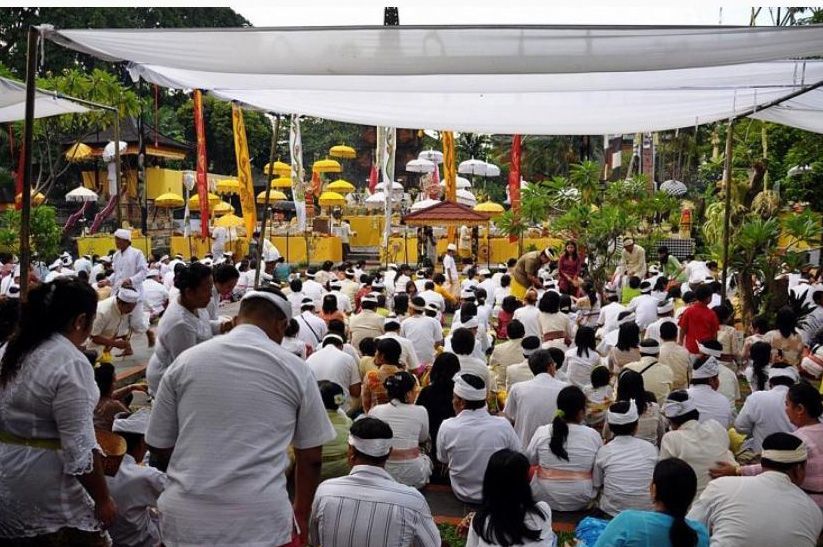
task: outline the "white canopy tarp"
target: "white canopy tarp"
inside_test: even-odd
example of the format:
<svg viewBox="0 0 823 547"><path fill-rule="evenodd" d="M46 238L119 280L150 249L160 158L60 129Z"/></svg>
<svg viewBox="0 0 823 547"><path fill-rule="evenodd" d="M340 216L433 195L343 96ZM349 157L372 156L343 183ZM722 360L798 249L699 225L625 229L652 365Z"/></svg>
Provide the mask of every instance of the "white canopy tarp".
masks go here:
<svg viewBox="0 0 823 547"><path fill-rule="evenodd" d="M234 100L264 111L302 114L361 124L496 133L553 134L594 134L661 130L712 122L749 111L823 79L823 61L778 61L823 54L823 27L576 27L534 26L402 27L333 27L315 28L51 30L45 33L56 42L105 59L129 61L132 74L167 87L205 89L226 100Z"/></svg>
<svg viewBox="0 0 823 547"><path fill-rule="evenodd" d="M25 119L25 103L26 87L24 83L5 78L0 78L0 123L19 121ZM47 91L37 90L35 97L35 118L41 118L64 114L89 112L89 109L79 104L66 99L56 97Z"/></svg>
<svg viewBox="0 0 823 547"><path fill-rule="evenodd" d="M752 118L773 122L823 134L823 89L818 88L777 105L751 115Z"/></svg>

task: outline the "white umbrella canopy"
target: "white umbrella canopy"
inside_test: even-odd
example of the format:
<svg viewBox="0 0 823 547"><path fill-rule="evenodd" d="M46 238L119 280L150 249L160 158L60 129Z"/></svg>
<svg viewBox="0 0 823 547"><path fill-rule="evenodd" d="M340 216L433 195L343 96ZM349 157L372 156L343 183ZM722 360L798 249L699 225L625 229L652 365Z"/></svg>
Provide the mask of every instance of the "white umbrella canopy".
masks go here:
<svg viewBox="0 0 823 547"><path fill-rule="evenodd" d="M93 191L82 186L81 186L69 192L65 196L65 200L68 202L94 202L98 200L98 194Z"/></svg>
<svg viewBox="0 0 823 547"><path fill-rule="evenodd" d="M442 163L444 157L442 152L437 150L429 149L430 150L425 150L419 153L418 158L426 160L437 163Z"/></svg>
<svg viewBox="0 0 823 547"><path fill-rule="evenodd" d="M107 163L115 160L115 141L110 141L104 148L102 155L103 160ZM127 146L127 142L120 141L119 144L120 152L121 154L126 151Z"/></svg>
<svg viewBox="0 0 823 547"><path fill-rule="evenodd" d="M472 159L461 162L458 167L458 173L462 174L479 175L484 175L487 169L487 165L484 161L477 159L472 158Z"/></svg>
<svg viewBox="0 0 823 547"><path fill-rule="evenodd" d="M472 193L467 190L463 189L458 189L456 193L457 203L465 205L470 207L474 207L477 203L477 199Z"/></svg>
<svg viewBox="0 0 823 547"><path fill-rule="evenodd" d="M486 162L486 172L484 176L489 177L495 177L500 176L500 169L497 165Z"/></svg>
<svg viewBox="0 0 823 547"><path fill-rule="evenodd" d="M456 189L464 189L471 188L471 183L467 178L457 176L456 179ZM446 181L442 181L438 184L442 187L446 187Z"/></svg>
<svg viewBox="0 0 823 547"><path fill-rule="evenodd" d="M375 207L384 206L386 199L386 194L381 191L373 194L366 198L364 202L367 207Z"/></svg>
<svg viewBox="0 0 823 547"><path fill-rule="evenodd" d="M808 165L795 165L788 170L787 174L790 178L804 173L809 172L813 169Z"/></svg>
<svg viewBox="0 0 823 547"><path fill-rule="evenodd" d="M685 195L688 190L687 186L683 183L679 181L670 179L664 182L659 186L659 190L669 195L674 196L678 196Z"/></svg>
<svg viewBox="0 0 823 547"><path fill-rule="evenodd" d="M411 207L411 211L416 211L424 209L442 203L438 200L432 199L425 199L414 203Z"/></svg>
<svg viewBox="0 0 823 547"><path fill-rule="evenodd" d="M391 190L394 192L403 192L403 185L397 182L391 182ZM384 182L379 182L375 187L376 190L381 191L385 190L386 186Z"/></svg>
<svg viewBox="0 0 823 547"><path fill-rule="evenodd" d="M423 173L432 173L435 169L435 162L425 159L415 159L407 162L406 167L406 171L410 172Z"/></svg>

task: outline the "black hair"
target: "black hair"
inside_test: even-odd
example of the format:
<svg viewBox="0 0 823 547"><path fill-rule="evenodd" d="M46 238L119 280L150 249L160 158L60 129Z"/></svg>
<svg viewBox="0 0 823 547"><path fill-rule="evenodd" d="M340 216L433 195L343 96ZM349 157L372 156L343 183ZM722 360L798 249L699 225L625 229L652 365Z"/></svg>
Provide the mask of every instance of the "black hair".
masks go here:
<svg viewBox="0 0 823 547"><path fill-rule="evenodd" d="M361 339L358 348L361 355L373 357L376 352L376 340L372 337L368 337Z"/></svg>
<svg viewBox="0 0 823 547"><path fill-rule="evenodd" d="M560 294L559 307L560 311L567 312L571 310L572 303L570 295L566 294Z"/></svg>
<svg viewBox="0 0 823 547"><path fill-rule="evenodd" d="M399 364L402 351L402 348L400 344L397 340L390 338L382 338L377 340L376 351L381 354L386 364L397 365Z"/></svg>
<svg viewBox="0 0 823 547"><path fill-rule="evenodd" d="M625 424L616 424L608 423L609 429L614 436L629 436L634 435L638 426L638 421ZM627 401L619 401L614 403L609 407L609 411L618 414L626 414L629 410L631 404Z"/></svg>
<svg viewBox="0 0 823 547"><path fill-rule="evenodd" d="M792 386L795 383L793 378L786 376L777 376L769 379L768 382L769 386L772 387L780 385L788 387ZM779 367L775 366L775 368L785 368L783 367Z"/></svg>
<svg viewBox="0 0 823 547"><path fill-rule="evenodd" d="M552 453L559 459L570 460L565 445L569 433L568 420L573 420L578 416L580 412L586 408L586 396L580 388L572 385L563 388L559 393L557 399L557 405L558 411L555 416L552 423L552 435L549 443L549 447Z"/></svg>
<svg viewBox="0 0 823 547"><path fill-rule="evenodd" d="M591 384L593 388L597 388L605 386L609 383L611 376L609 369L605 366L600 365L593 368L590 374L590 378Z"/></svg>
<svg viewBox="0 0 823 547"><path fill-rule="evenodd" d="M529 462L521 452L503 448L490 456L483 479L483 500L480 509L476 512L472 522L473 530L488 544L507 545L514 545L539 540L541 529L531 529L526 524L528 514L544 518L533 498L529 482Z"/></svg>
<svg viewBox="0 0 823 547"><path fill-rule="evenodd" d="M112 363L102 363L94 368L94 380L102 396L103 395L107 395L111 393L115 380L115 369Z"/></svg>
<svg viewBox="0 0 823 547"><path fill-rule="evenodd" d="M427 280L424 284L424 290L434 290L435 286L435 284L433 281L429 280Z"/></svg>
<svg viewBox="0 0 823 547"><path fill-rule="evenodd" d="M700 415L699 410L695 409L680 416L674 417L668 417L669 421L678 426L691 420L699 420ZM678 402L684 402L688 400L689 396L687 390L677 390L669 393L667 400Z"/></svg>
<svg viewBox="0 0 823 547"><path fill-rule="evenodd" d="M711 286L708 284L700 284L694 292L695 299L698 301L703 301L710 300L712 296L713 292Z"/></svg>
<svg viewBox="0 0 823 547"><path fill-rule="evenodd" d="M506 332L508 339L519 339L525 337L525 328L523 324L518 320L513 320L509 322L506 328Z"/></svg>
<svg viewBox="0 0 823 547"><path fill-rule="evenodd" d="M298 293L302 291L302 287L303 287L302 281L298 278L295 277L290 281L289 286L292 293Z"/></svg>
<svg viewBox="0 0 823 547"><path fill-rule="evenodd" d="M578 357L587 357L593 354L596 350L596 334L593 328L585 326L581 326L575 335L574 343L577 348L577 353Z"/></svg>
<svg viewBox="0 0 823 547"><path fill-rule="evenodd" d="M107 276L105 272L99 272L95 277L95 281L98 282L102 280L107 278Z"/></svg>
<svg viewBox="0 0 823 547"><path fill-rule="evenodd" d="M562 367L565 359L565 354L563 350L559 348L555 347L549 347L547 350L551 356L553 361L555 364L558 371Z"/></svg>
<svg viewBox="0 0 823 547"><path fill-rule="evenodd" d="M733 310L728 306L722 304L712 308L712 310L715 314L720 324L723 325L733 316Z"/></svg>
<svg viewBox="0 0 823 547"><path fill-rule="evenodd" d="M505 274L500 277L500 287L503 288L509 287L511 283L511 277L509 274Z"/></svg>
<svg viewBox="0 0 823 547"><path fill-rule="evenodd" d="M327 294L323 297L322 304L322 312L326 314L331 314L338 311L338 306L337 297L333 294Z"/></svg>
<svg viewBox="0 0 823 547"><path fill-rule="evenodd" d="M329 333L329 335L325 336L322 342L321 346L325 347L329 345L333 345L339 349L343 350L342 349L345 343L338 335L330 336L330 335L335 333Z"/></svg>
<svg viewBox="0 0 823 547"><path fill-rule="evenodd" d="M664 321L660 326L660 336L663 341L668 341L676 339L678 334L678 328L676 324L672 321Z"/></svg>
<svg viewBox="0 0 823 547"><path fill-rule="evenodd" d="M297 335L300 329L299 324L295 319L291 319L285 330L284 336L289 337L293 337Z"/></svg>
<svg viewBox="0 0 823 547"><path fill-rule="evenodd" d="M696 531L690 527L686 521L686 516L697 491L697 477L695 472L689 464L679 458L668 458L660 461L656 464L653 474L653 483L655 487L655 501L661 504L664 508L664 512L673 518L669 533L669 537L672 547L695 547L698 543L698 536Z"/></svg>
<svg viewBox="0 0 823 547"><path fill-rule="evenodd" d="M475 338L470 330L461 327L455 330L451 335L451 347L455 354L462 355L471 355L474 349L475 342ZM463 319L461 313L461 321Z"/></svg>
<svg viewBox="0 0 823 547"><path fill-rule="evenodd" d="M0 344L6 342L12 334L17 325L20 313L20 298L7 298L0 301Z"/></svg>
<svg viewBox="0 0 823 547"><path fill-rule="evenodd" d="M617 393L616 400L626 402L634 398L638 411L638 415L642 416L645 412L649 401L646 390L645 391L643 376L639 373L630 369L623 369L618 377L617 384Z"/></svg>
<svg viewBox="0 0 823 547"><path fill-rule="evenodd" d="M788 338L793 334L795 334L795 330L797 319L795 314L791 307L783 306L777 313L775 321L776 327L784 338Z"/></svg>
<svg viewBox="0 0 823 547"><path fill-rule="evenodd" d="M486 290L478 287L474 292L476 299L479 305L485 304L486 299L488 295Z"/></svg>
<svg viewBox="0 0 823 547"><path fill-rule="evenodd" d="M211 268L198 262L184 267L174 275L174 286L179 290L182 295L187 290L194 290L198 288L204 280L210 278L212 274Z"/></svg>
<svg viewBox="0 0 823 547"><path fill-rule="evenodd" d="M408 393L415 389L416 385L415 378L408 372L404 371L399 371L385 379L383 383L389 399L396 399L404 403Z"/></svg>
<svg viewBox="0 0 823 547"><path fill-rule="evenodd" d="M667 299L673 299L682 298L681 288L680 285L675 285L677 286L672 286L667 292Z"/></svg>
<svg viewBox="0 0 823 547"><path fill-rule="evenodd" d="M546 373L551 365L555 363L552 358L552 354L546 349L539 349L530 355L528 359L528 367L535 376L541 373Z"/></svg>
<svg viewBox="0 0 823 547"><path fill-rule="evenodd" d="M433 282L436 284L440 285L444 283L445 282L445 278L444 274L440 273L435 273L432 278Z"/></svg>
<svg viewBox="0 0 823 547"><path fill-rule="evenodd" d="M458 358L454 353L448 352L443 352L434 359L430 373L430 380L432 384L447 383L453 387L453 376L458 373L460 369L460 363Z"/></svg>
<svg viewBox="0 0 823 547"><path fill-rule="evenodd" d="M97 294L88 283L73 278L58 278L52 282L33 287L29 292L27 301L21 305L19 321L6 346L6 350L0 361L0 387L6 386L16 376L28 354L56 333L66 331L78 316L85 315L87 328L93 322L97 306Z"/></svg>
<svg viewBox="0 0 823 547"><path fill-rule="evenodd" d="M514 296L510 295L503 298L501 308L508 313L513 313L521 307L521 302Z"/></svg>
<svg viewBox="0 0 823 547"><path fill-rule="evenodd" d="M398 315L404 315L408 313L408 307L409 299L407 294L396 294L393 301L394 303L394 312Z"/></svg>
<svg viewBox="0 0 823 547"><path fill-rule="evenodd" d="M510 268L514 267L517 263L518 260L515 258L511 258L507 260L507 267Z"/></svg>
<svg viewBox="0 0 823 547"><path fill-rule="evenodd" d="M328 410L335 411L341 406L335 402L335 398L340 398L338 397L345 394L343 388L335 382L324 380L318 381L318 386L324 406Z"/></svg>
<svg viewBox="0 0 823 547"><path fill-rule="evenodd" d="M798 383L790 386L787 396L788 400L795 405L802 405L807 415L816 420L823 414L823 403L819 391L809 384L805 383Z"/></svg>
<svg viewBox="0 0 823 547"><path fill-rule="evenodd" d="M690 290L688 290L682 295L682 299L684 303L685 304L689 304L694 302L697 300L695 292Z"/></svg>
<svg viewBox="0 0 823 547"><path fill-rule="evenodd" d="M467 270L466 275L467 278L470 279L474 278L477 274L477 272L476 268L472 267Z"/></svg>
<svg viewBox="0 0 823 547"><path fill-rule="evenodd" d="M339 319L334 319L329 321L327 328L329 333L340 335L346 341L346 326L344 321Z"/></svg>
<svg viewBox="0 0 823 547"><path fill-rule="evenodd" d="M374 310L378 307L378 303L370 300L361 300L361 308L363 309L370 310Z"/></svg>
<svg viewBox="0 0 823 547"><path fill-rule="evenodd" d="M353 422L349 433L354 437L366 440L377 439L393 439L393 433L391 427L384 421L374 417L367 416ZM380 457L376 457L365 454L352 447L356 454L362 459L372 465L383 467L390 454Z"/></svg>
<svg viewBox="0 0 823 547"><path fill-rule="evenodd" d="M554 291L546 291L540 299L538 307L541 312L546 313L556 313L559 311L560 303L560 295Z"/></svg>
<svg viewBox="0 0 823 547"><path fill-rule="evenodd" d="M629 279L629 287L632 289L637 289L639 288L641 283L641 279L637 276L631 276Z"/></svg>
<svg viewBox="0 0 823 547"><path fill-rule="evenodd" d="M233 265L228 264L220 264L214 267L213 272L213 278L216 283L225 283L235 279L239 279L240 273Z"/></svg>
<svg viewBox="0 0 823 547"><path fill-rule="evenodd" d="M476 317L478 312L477 305L472 302L462 302L460 309L460 318L461 322L467 322L471 317Z"/></svg>
<svg viewBox="0 0 823 547"><path fill-rule="evenodd" d="M324 261L321 267L322 270L327 272L331 271L331 270L333 266L333 262L328 260Z"/></svg>
<svg viewBox="0 0 823 547"><path fill-rule="evenodd" d="M638 325L634 322L630 321L619 326L618 338L616 348L624 352L639 347L640 337L640 333Z"/></svg>
<svg viewBox="0 0 823 547"><path fill-rule="evenodd" d="M769 321L767 317L763 315L759 315L754 317L751 324L753 329L760 333L760 334L764 334L769 331Z"/></svg>
<svg viewBox="0 0 823 547"><path fill-rule="evenodd" d="M762 447L763 451L769 450L788 451L796 450L802 444L802 440L798 437L789 433L781 432L777 432L769 435L763 440ZM799 463L790 463L776 462L767 458L761 457L761 465L772 470L783 472L788 472Z"/></svg>
<svg viewBox="0 0 823 547"><path fill-rule="evenodd" d="M663 254L667 255L669 254L669 250L667 246L663 245L662 245L658 247L657 252L659 254Z"/></svg>
<svg viewBox="0 0 823 547"><path fill-rule="evenodd" d="M78 278L79 279L85 282L88 282L89 278L89 273L84 270L80 270L76 274Z"/></svg>
<svg viewBox="0 0 823 547"><path fill-rule="evenodd" d="M654 291L665 291L669 281L665 276L659 276L656 280L652 289Z"/></svg>
<svg viewBox="0 0 823 547"><path fill-rule="evenodd" d="M772 348L770 344L766 342L759 341L752 344L750 351L750 358L752 359L753 379L758 390L765 390L768 379L765 369L770 363Z"/></svg>

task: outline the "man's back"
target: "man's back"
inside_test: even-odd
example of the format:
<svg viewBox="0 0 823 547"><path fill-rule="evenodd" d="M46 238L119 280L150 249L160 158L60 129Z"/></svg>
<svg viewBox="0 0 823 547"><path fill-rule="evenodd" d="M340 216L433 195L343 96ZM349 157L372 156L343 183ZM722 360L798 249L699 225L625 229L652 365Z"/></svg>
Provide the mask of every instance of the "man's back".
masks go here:
<svg viewBox="0 0 823 547"><path fill-rule="evenodd" d="M557 398L560 391L569 384L556 379L548 373L540 373L531 380L516 384L509 390L504 412L507 417L514 422L514 428L524 447L528 446L535 431L542 425L546 425L552 421L557 410Z"/></svg>
<svg viewBox="0 0 823 547"><path fill-rule="evenodd" d="M425 498L414 488L397 483L383 468L367 465L353 466L350 475L327 480L318 487L314 500L310 525L310 540L313 545L333 545L339 547L366 547L371 546L404 547L412 545L436 547L440 545L440 537Z"/></svg>
<svg viewBox="0 0 823 547"><path fill-rule="evenodd" d="M351 342L353 346L359 347L359 342L368 337L375 338L383 334L384 330L384 319L372 310L364 310L350 317L349 328L351 335Z"/></svg>
<svg viewBox="0 0 823 547"><path fill-rule="evenodd" d="M673 341L666 341L661 344L658 359L659 362L669 367L673 374L672 390L684 389L688 387L688 376L690 365L688 351L683 347L677 344Z"/></svg>
<svg viewBox="0 0 823 547"><path fill-rule="evenodd" d="M174 448L168 469L169 485L159 499L164 537L172 543L201 544L236 544L240 543L283 544L290 540L292 512L287 493L284 472L289 463L285 452L291 442L298 449L319 446L335 437L310 369L269 339L261 329L250 325L239 325L229 333L198 345L182 353L164 375L152 412L146 440L151 447Z"/></svg>

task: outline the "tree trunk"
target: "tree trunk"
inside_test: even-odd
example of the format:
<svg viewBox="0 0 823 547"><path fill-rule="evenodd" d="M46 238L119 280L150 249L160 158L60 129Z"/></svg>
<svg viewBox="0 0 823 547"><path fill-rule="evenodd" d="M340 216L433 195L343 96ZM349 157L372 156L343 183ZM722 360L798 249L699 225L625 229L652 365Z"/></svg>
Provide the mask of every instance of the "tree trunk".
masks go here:
<svg viewBox="0 0 823 547"><path fill-rule="evenodd" d="M740 297L741 321L743 325L750 325L752 320L757 313L757 310L754 297L754 285L751 275L746 275L738 274L738 289Z"/></svg>

